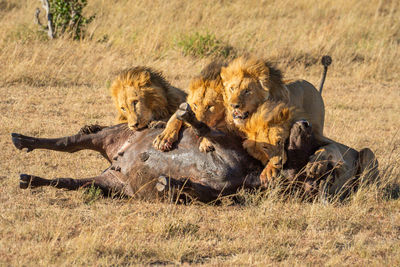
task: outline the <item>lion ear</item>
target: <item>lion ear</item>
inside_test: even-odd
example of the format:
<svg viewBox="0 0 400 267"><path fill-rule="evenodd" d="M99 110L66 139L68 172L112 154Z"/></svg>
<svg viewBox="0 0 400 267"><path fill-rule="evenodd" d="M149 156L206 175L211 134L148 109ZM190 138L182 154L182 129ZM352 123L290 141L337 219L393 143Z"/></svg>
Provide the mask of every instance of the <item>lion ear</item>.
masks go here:
<svg viewBox="0 0 400 267"><path fill-rule="evenodd" d="M269 91L270 89L271 84L270 83L269 69L267 68L262 68L262 69L258 75L257 76L259 77L257 77L261 86L264 90Z"/></svg>
<svg viewBox="0 0 400 267"><path fill-rule="evenodd" d="M146 71L141 72L139 75L138 82L138 86L143 86L147 84L150 80L151 76L150 72L146 70Z"/></svg>
<svg viewBox="0 0 400 267"><path fill-rule="evenodd" d="M227 70L227 68L226 67L222 67L220 72L220 76L222 80L223 86L225 87L227 85L226 81L228 77Z"/></svg>

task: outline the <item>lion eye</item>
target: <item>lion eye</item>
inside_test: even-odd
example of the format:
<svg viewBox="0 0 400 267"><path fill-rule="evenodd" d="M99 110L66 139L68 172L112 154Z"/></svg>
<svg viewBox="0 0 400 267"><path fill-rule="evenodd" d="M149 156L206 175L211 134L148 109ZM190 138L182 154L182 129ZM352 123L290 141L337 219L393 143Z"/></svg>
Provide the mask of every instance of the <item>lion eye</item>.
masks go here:
<svg viewBox="0 0 400 267"><path fill-rule="evenodd" d="M119 108L124 112L127 110L123 107Z"/></svg>
<svg viewBox="0 0 400 267"><path fill-rule="evenodd" d="M233 92L234 90L234 88L232 87L230 87L230 91Z"/></svg>
<svg viewBox="0 0 400 267"><path fill-rule="evenodd" d="M246 93L246 95L250 94L251 91L248 89L247 88L244 92L245 95Z"/></svg>
<svg viewBox="0 0 400 267"><path fill-rule="evenodd" d="M138 100L133 100L132 103L133 106L136 106L138 102Z"/></svg>

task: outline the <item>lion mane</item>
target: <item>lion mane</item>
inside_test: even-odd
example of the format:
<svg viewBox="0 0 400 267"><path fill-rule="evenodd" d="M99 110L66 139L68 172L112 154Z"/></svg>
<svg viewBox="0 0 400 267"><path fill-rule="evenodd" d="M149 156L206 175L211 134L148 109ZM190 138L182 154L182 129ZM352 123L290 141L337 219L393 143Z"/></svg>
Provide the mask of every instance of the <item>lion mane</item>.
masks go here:
<svg viewBox="0 0 400 267"><path fill-rule="evenodd" d="M254 79L252 80L258 81L263 89L268 91L272 95L269 97L273 100L288 101L289 99L289 95L287 90L283 84L281 71L272 66L270 62L259 59L249 56L243 56L237 58L230 63L228 67L222 68L221 75L224 81L234 78L243 80L244 77L248 77Z"/></svg>
<svg viewBox="0 0 400 267"><path fill-rule="evenodd" d="M224 101L223 99L224 89L220 75L221 67L227 65L223 62L219 61L213 61L204 68L198 76L196 76L191 80L188 91L187 101L194 111L196 118L210 126L218 129L222 131L226 130ZM171 149L173 143L177 141L180 128L182 127L182 123L174 116L172 116L167 125L166 129L154 140L153 144L155 148L165 151ZM213 148L211 144L206 138L202 138L199 148L204 152L212 150Z"/></svg>
<svg viewBox="0 0 400 267"><path fill-rule="evenodd" d="M226 67L221 69L221 75L225 90L225 104L227 111L227 124L233 124L241 131L242 131L247 119L263 105L269 105L273 102L279 101L302 110L307 114L312 124L317 136L322 136L322 132L325 112L323 100L320 94L313 85L303 80L298 80L287 83L283 83L281 71L272 66L268 61L250 56L243 56L235 59Z"/></svg>
<svg viewBox="0 0 400 267"><path fill-rule="evenodd" d="M162 74L150 68L142 66L138 66L121 71L112 84L110 88L110 92L118 112L118 116L117 121L121 123L127 122L131 129L141 128L147 126L151 121L166 120L175 112L178 107L186 98L186 94L166 81Z"/></svg>
<svg viewBox="0 0 400 267"><path fill-rule="evenodd" d="M277 170L283 167L287 159L287 155L285 149L285 144L286 144L290 134L290 130L293 123L299 120L307 120L306 114L300 110L289 106L282 102L275 102L268 106L263 106L247 120L243 130L246 134L246 139L243 143L243 146L247 151L251 155L262 162L265 168L260 177L264 184L267 179L270 180L277 176Z"/></svg>

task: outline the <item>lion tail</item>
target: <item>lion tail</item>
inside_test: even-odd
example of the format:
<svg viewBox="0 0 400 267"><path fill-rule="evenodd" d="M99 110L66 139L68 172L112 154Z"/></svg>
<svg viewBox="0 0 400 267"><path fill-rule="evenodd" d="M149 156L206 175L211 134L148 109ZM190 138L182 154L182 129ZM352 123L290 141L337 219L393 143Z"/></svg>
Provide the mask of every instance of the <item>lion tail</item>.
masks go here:
<svg viewBox="0 0 400 267"><path fill-rule="evenodd" d="M324 67L324 69L321 81L319 88L320 95L321 93L322 95L322 91L326 76L328 68L328 67L332 62L332 58L328 55L322 56L321 63Z"/></svg>

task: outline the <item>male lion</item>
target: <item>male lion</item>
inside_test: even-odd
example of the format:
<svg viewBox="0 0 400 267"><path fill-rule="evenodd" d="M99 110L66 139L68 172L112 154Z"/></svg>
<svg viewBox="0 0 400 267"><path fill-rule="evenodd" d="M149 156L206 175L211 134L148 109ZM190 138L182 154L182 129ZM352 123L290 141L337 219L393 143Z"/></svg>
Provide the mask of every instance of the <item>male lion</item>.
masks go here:
<svg viewBox="0 0 400 267"><path fill-rule="evenodd" d="M312 185L316 183L323 186L322 191L329 196L338 195L342 197L349 193L352 188L360 183L360 178L369 181L375 181L378 175L378 163L373 152L368 148L364 148L358 151L343 144L330 140L329 144L325 146L324 141L313 139L310 149L313 154L309 159L307 165L295 176L302 176L308 180ZM246 139L243 143L243 146L250 155L262 162L265 167L260 175L261 184L265 185L277 178L281 169L283 169L288 157L286 148L290 134L291 128L294 123L302 122L303 127L312 127L307 120L307 115L302 111L286 105L282 103L271 103L268 108L264 106L251 116L246 122L244 127L246 134Z"/></svg>
<svg viewBox="0 0 400 267"><path fill-rule="evenodd" d="M285 149L285 145L289 136L291 128L294 122L307 119L302 112L286 105L282 102L272 102L267 106L263 106L248 119L243 127L246 136L242 146L247 150L247 152L255 158L261 161L265 167L260 176L261 183L265 185L267 181L269 182L278 175L278 170L281 169L286 162L287 156Z"/></svg>
<svg viewBox="0 0 400 267"><path fill-rule="evenodd" d="M239 130L243 130L246 120L262 105L267 105L272 101L281 101L287 104L304 110L313 126L314 133L318 136L323 136L323 131L325 110L323 100L320 94L313 85L304 80L300 80L284 84L282 80L281 72L273 67L268 61L247 56L243 56L234 60L226 67L221 69L221 75L225 90L226 99L225 103L228 115L227 117L228 123L233 123Z"/></svg>
<svg viewBox="0 0 400 267"><path fill-rule="evenodd" d="M204 122L209 126L225 132L226 127L225 118L225 108L223 102L223 94L224 90L220 76L221 67L226 65L222 62L213 61L209 64L201 71L200 75L192 79L189 86L189 92L187 97L187 101L192 108L197 120ZM167 151L171 149L174 142L178 140L179 132L182 126L182 122L173 115L168 122L165 130L154 140L153 144L155 148L163 151ZM204 152L211 151L213 148L212 144L205 138L202 138L199 147L200 151Z"/></svg>
<svg viewBox="0 0 400 267"><path fill-rule="evenodd" d="M167 120L178 108L179 104L185 101L186 95L184 92L170 85L164 78L161 73L155 71L150 68L141 66L137 66L123 71L118 75L110 87L110 91L116 107L119 113L117 119L118 123L128 123L129 129L136 130L149 126L150 123L161 120Z"/></svg>

